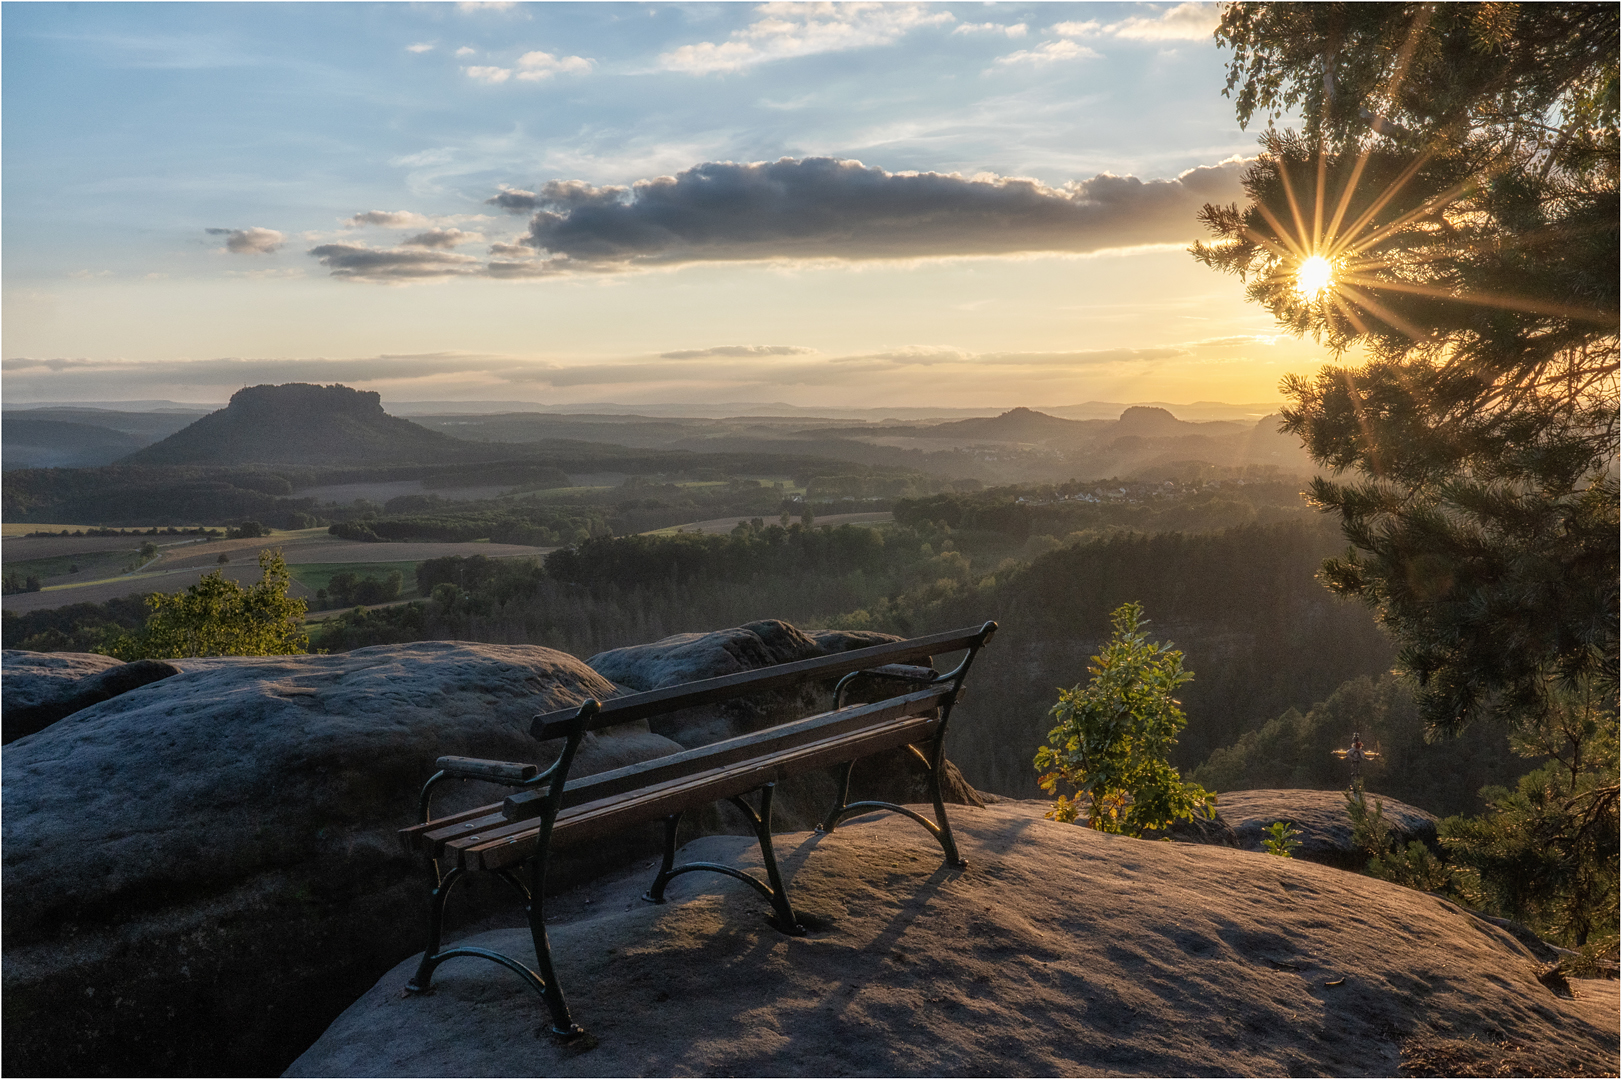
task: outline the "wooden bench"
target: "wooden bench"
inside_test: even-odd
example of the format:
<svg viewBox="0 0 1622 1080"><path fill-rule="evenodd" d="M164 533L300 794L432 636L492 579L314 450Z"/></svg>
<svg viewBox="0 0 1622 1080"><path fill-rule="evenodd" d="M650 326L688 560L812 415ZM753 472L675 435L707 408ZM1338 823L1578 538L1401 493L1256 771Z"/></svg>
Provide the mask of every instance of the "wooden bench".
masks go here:
<svg viewBox="0 0 1622 1080"><path fill-rule="evenodd" d="M939 788L947 724L974 658L995 632L995 622L969 628L655 690L538 715L529 729L537 740L565 739L562 753L545 771L531 764L451 757L440 758L420 797L419 824L401 831L407 851L425 853L433 862L427 949L407 991L425 992L438 965L455 957L480 957L510 968L541 996L550 1014L552 1035L568 1041L585 1034L572 1020L549 952L544 911L547 866L553 847L599 839L633 825L662 818L665 828L664 860L645 899L660 904L671 879L699 869L729 875L751 885L771 903L773 926L787 934L802 934L771 847L771 810L775 782L810 770L844 765L836 800L818 828L830 832L847 816L881 810L901 813L923 824L939 842L949 864L962 867ZM583 737L589 731L763 692L837 678L833 710L712 744L598 774L570 779L569 770ZM513 886L522 898L531 932L538 971L507 955L471 947L441 948L445 903L457 882L473 871L492 872ZM677 827L683 812L724 799L742 809L758 838L767 880L714 862L675 865ZM926 766L934 821L907 807L882 801L849 801L850 770L860 757L905 746ZM430 814L433 787L449 778L492 781L520 789L501 802L434 820ZM872 703L841 705L851 681L862 674L901 681L912 689ZM936 653L968 652L956 667L942 675L928 666ZM758 792L755 806L743 797Z"/></svg>

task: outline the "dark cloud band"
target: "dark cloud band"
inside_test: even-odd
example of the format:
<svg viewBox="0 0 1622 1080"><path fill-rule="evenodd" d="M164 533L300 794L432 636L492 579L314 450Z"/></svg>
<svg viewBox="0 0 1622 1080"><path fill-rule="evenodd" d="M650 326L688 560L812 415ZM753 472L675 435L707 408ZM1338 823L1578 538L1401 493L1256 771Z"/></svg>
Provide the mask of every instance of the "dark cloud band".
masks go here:
<svg viewBox="0 0 1622 1080"><path fill-rule="evenodd" d="M935 173L894 173L828 157L749 164L704 163L675 176L640 181L629 187L595 187L577 182L552 182L535 194L528 242L536 249L577 262L627 266L725 260L819 258L860 260L1037 253L1080 253L1146 244L1185 241L1199 234L1197 214L1203 203L1237 197L1242 166L1236 163L1196 169L1176 179L1151 181L1107 174L1055 188L1030 179L965 177Z"/></svg>
<svg viewBox="0 0 1622 1080"><path fill-rule="evenodd" d="M1242 161L1197 168L1167 181L1106 174L1056 187L1029 179L886 171L849 160L784 158L771 163L703 163L678 174L642 180L628 186L596 186L580 181L552 180L534 192L507 187L486 202L511 212L531 214L525 236L492 246L488 263L441 250L472 235L433 229L405 242L428 250L382 249L333 243L310 249L336 276L376 282L459 276L514 278L666 267L698 262L758 260L879 260L1035 254L1079 254L1156 244L1185 242L1200 235L1197 213L1204 204L1239 198Z"/></svg>

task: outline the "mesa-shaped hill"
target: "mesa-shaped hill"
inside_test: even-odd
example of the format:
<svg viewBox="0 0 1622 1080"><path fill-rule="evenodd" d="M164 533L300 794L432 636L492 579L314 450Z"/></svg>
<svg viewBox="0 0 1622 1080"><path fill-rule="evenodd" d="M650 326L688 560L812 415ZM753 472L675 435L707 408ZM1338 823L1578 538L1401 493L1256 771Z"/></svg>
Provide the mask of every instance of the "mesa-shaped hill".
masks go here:
<svg viewBox="0 0 1622 1080"><path fill-rule="evenodd" d="M929 430L924 437L960 440L984 440L1018 442L1039 442L1055 439L1076 439L1098 435L1111 425L1108 421L1067 420L1023 407L1017 407L994 417L980 417L944 423Z"/></svg>
<svg viewBox="0 0 1622 1080"><path fill-rule="evenodd" d="M1107 430L1110 436L1117 437L1130 435L1148 438L1165 438L1192 435L1230 435L1245 431L1250 425L1232 421L1215 421L1193 422L1179 419L1166 409L1153 406L1133 406L1124 410L1119 419Z"/></svg>
<svg viewBox="0 0 1622 1080"><path fill-rule="evenodd" d="M247 387L234 394L226 408L210 414L165 439L121 459L124 464L159 465L328 464L428 463L490 456L491 449L466 442L385 413L378 393L342 386L292 383Z"/></svg>

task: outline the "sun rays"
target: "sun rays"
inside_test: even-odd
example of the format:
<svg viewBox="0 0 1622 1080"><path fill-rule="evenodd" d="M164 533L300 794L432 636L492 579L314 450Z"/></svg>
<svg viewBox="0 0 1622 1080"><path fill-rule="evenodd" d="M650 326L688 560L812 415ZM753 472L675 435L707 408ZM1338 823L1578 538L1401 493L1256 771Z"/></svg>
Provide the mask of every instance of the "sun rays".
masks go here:
<svg viewBox="0 0 1622 1080"><path fill-rule="evenodd" d="M1296 287L1298 294L1309 300L1315 299L1335 283L1336 269L1333 263L1323 255L1313 254L1302 260L1296 270Z"/></svg>
<svg viewBox="0 0 1622 1080"><path fill-rule="evenodd" d="M1454 302L1608 324L1616 323L1617 313L1531 296L1462 287L1445 264L1470 247L1456 241L1469 230L1467 198L1493 179L1478 172L1404 208L1404 196L1435 159L1422 152L1394 170L1370 166L1377 152L1367 146L1349 161L1336 162L1321 148L1310 165L1277 150L1277 174L1284 205L1277 212L1262 199L1253 204L1267 227L1244 226L1244 238L1272 254L1261 280L1327 320L1340 321L1361 336L1383 324L1419 341L1433 336L1403 314L1404 297ZM1426 242L1427 234L1451 233L1455 241L1439 247ZM1370 180L1382 172L1391 179Z"/></svg>

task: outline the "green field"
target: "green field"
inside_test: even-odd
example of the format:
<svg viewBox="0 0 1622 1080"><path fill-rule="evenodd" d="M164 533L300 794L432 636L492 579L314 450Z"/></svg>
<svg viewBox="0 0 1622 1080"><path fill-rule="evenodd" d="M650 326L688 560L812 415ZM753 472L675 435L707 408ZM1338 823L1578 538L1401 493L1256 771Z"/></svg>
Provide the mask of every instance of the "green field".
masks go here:
<svg viewBox="0 0 1622 1080"><path fill-rule="evenodd" d="M289 572L293 579L313 591L325 589L333 577L341 573L353 573L360 578L387 578L390 573L398 571L402 577L400 599L416 598L416 562L355 562L350 563L300 564L288 566Z"/></svg>

